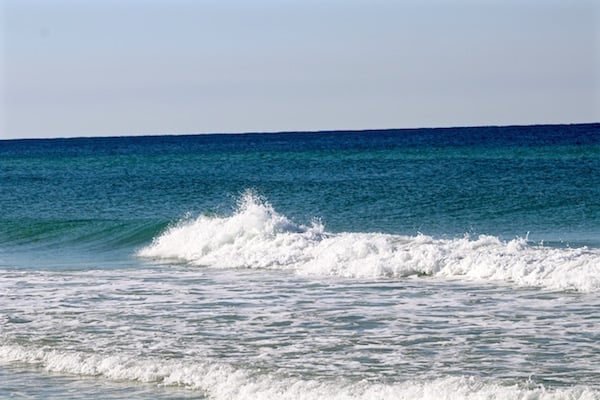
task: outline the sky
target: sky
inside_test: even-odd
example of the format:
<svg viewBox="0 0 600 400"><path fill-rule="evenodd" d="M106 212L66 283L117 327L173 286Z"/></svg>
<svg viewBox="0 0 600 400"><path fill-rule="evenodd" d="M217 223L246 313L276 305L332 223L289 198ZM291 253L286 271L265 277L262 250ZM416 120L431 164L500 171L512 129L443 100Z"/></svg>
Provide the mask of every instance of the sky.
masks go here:
<svg viewBox="0 0 600 400"><path fill-rule="evenodd" d="M0 0L0 139L24 138L161 134L295 131L600 122L600 2L595 0L447 0L214 0Z"/></svg>

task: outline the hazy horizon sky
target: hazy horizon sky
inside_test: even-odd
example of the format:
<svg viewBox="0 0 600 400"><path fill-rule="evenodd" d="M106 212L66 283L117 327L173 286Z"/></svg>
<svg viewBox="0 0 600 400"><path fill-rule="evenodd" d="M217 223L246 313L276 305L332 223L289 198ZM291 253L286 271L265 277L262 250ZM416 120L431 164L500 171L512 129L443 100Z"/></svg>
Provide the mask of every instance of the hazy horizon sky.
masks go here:
<svg viewBox="0 0 600 400"><path fill-rule="evenodd" d="M591 0L571 1L492 0L422 1L321 1L261 0L257 1L109 0L101 1L47 0L0 0L0 139L11 138L287 131L600 122L600 2Z"/></svg>

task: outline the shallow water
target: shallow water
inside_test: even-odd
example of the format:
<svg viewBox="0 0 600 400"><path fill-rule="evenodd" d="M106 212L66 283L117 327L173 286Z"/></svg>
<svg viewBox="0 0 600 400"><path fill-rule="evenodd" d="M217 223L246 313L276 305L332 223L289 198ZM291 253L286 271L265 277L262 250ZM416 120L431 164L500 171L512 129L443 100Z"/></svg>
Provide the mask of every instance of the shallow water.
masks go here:
<svg viewBox="0 0 600 400"><path fill-rule="evenodd" d="M600 300L596 295L517 288L504 285L476 284L425 278L394 280L315 279L278 272L203 269L165 266L135 270L64 272L2 272L4 319L2 336L12 343L0 346L0 358L4 362L26 363L49 372L145 382L161 385L181 385L211 391L210 380L227 380L227 373L248 375L236 383L240 388L255 382L256 376L282 381L303 382L314 378L335 386L342 380L347 385L369 382L387 386L417 378L424 383L450 377L470 376L506 384L568 388L580 385L598 390L600 318L597 312ZM226 371L214 372L220 366Z"/></svg>

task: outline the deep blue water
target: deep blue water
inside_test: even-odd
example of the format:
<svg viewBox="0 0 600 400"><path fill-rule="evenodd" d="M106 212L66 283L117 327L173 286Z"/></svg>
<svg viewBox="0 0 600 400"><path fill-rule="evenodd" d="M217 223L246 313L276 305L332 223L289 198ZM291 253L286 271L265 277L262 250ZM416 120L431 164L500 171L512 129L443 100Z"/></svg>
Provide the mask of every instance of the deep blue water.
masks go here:
<svg viewBox="0 0 600 400"><path fill-rule="evenodd" d="M0 378L11 383L0 396L23 394L38 397L130 396L141 398L172 398L197 395L212 398L264 398L273 393L296 399L300 393L281 388L298 387L306 398L336 397L427 398L409 393L416 388L447 391L465 399L489 390L501 398L552 394L553 398L599 398L600 282L600 124L393 130L378 131L94 138L0 141ZM176 392L179 386L199 392Z"/></svg>

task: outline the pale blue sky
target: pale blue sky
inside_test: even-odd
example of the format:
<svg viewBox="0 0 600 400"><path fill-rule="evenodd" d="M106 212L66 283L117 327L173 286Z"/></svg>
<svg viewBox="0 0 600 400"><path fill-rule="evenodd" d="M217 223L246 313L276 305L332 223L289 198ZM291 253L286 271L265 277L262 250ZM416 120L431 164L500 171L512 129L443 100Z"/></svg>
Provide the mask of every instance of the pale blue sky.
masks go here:
<svg viewBox="0 0 600 400"><path fill-rule="evenodd" d="M255 1L111 0L1 0L0 138L308 130L397 128L447 126L600 122L600 2L592 0L557 1L549 0L363 1L263 0Z"/></svg>

